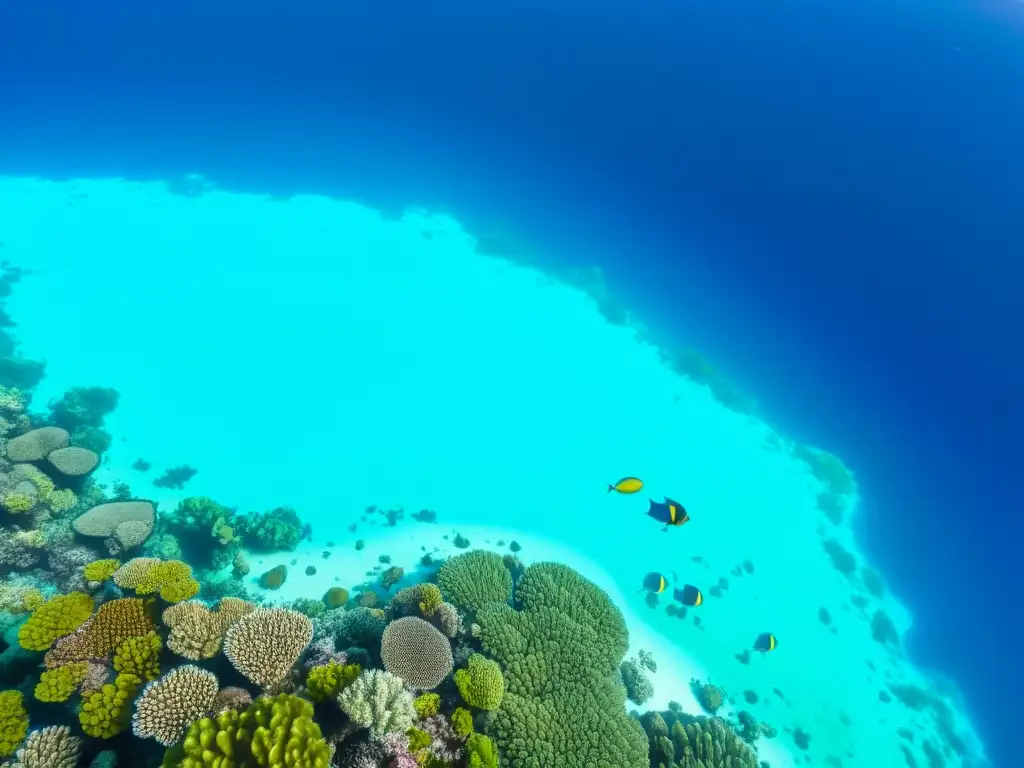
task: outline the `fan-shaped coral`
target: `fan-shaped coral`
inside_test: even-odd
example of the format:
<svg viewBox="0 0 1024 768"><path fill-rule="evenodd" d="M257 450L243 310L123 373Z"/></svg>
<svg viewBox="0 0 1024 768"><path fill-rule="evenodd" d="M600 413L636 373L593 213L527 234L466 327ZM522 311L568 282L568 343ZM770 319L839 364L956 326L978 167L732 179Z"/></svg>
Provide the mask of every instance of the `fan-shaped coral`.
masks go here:
<svg viewBox="0 0 1024 768"><path fill-rule="evenodd" d="M140 738L152 738L164 745L170 747L177 743L191 723L209 714L213 709L218 692L219 684L216 676L212 673L193 665L185 665L173 669L163 677L148 684L139 697L132 723L133 733Z"/></svg>
<svg viewBox="0 0 1024 768"><path fill-rule="evenodd" d="M452 672L453 662L451 646L448 640L440 631L424 620L414 616L409 616L392 621L386 628L382 636L381 655L385 669L401 678L406 684L415 689L434 689Z"/></svg>
<svg viewBox="0 0 1024 768"><path fill-rule="evenodd" d="M309 618L293 610L273 608L259 608L242 617L228 629L224 642L224 652L236 669L257 685L265 689L284 680L312 639L313 627Z"/></svg>
<svg viewBox="0 0 1024 768"><path fill-rule="evenodd" d="M51 726L33 732L28 737L23 747L17 751L16 760L10 768L77 768L80 752L80 740L71 734L70 728L64 726Z"/></svg>
<svg viewBox="0 0 1024 768"><path fill-rule="evenodd" d="M213 610L200 601L187 601L170 606L163 612L162 621L169 628L168 647L174 652L189 659L198 660L214 657L221 649L224 635L228 628L239 619L255 609L254 604L235 598L222 598L217 609Z"/></svg>

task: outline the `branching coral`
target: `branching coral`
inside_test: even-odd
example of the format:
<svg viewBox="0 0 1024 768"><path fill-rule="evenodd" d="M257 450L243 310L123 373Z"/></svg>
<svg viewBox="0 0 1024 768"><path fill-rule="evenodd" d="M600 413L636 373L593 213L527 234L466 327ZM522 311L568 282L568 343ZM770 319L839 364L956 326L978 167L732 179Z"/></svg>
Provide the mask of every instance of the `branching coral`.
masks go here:
<svg viewBox="0 0 1024 768"><path fill-rule="evenodd" d="M77 630L89 617L93 610L94 602L90 596L80 592L73 592L67 595L58 595L51 598L38 608L20 628L18 634L19 644L27 650L40 651L46 650L59 638Z"/></svg>
<svg viewBox="0 0 1024 768"><path fill-rule="evenodd" d="M313 627L309 618L293 610L259 608L243 616L228 628L224 642L224 652L235 668L255 684L265 689L283 681L312 639Z"/></svg>
<svg viewBox="0 0 1024 768"><path fill-rule="evenodd" d="M382 636L381 657L386 670L396 675L413 689L434 689L451 673L453 665L452 651L449 641L440 631L424 620L414 616L408 616L393 621L386 628Z"/></svg>
<svg viewBox="0 0 1024 768"><path fill-rule="evenodd" d="M637 662L632 660L628 660L623 662L620 668L621 677L626 690L628 700L637 705L642 705L653 696L653 687L649 679Z"/></svg>
<svg viewBox="0 0 1024 768"><path fill-rule="evenodd" d="M477 611L489 603L506 603L512 596L513 583L511 574L500 556L494 553L482 550L475 550L455 556L446 561L438 573L438 583L443 594L456 605L470 611Z"/></svg>
<svg viewBox="0 0 1024 768"><path fill-rule="evenodd" d="M51 726L33 732L28 737L24 745L16 754L16 760L10 768L76 768L78 764L81 741L72 734L67 726Z"/></svg>
<svg viewBox="0 0 1024 768"><path fill-rule="evenodd" d="M500 706L505 690L505 682L500 668L497 663L479 654L473 654L469 660L467 668L459 669L455 675L455 683L464 701L472 707L485 710L495 710Z"/></svg>
<svg viewBox="0 0 1024 768"><path fill-rule="evenodd" d="M341 708L357 726L370 729L371 738L378 739L390 732L406 732L412 725L416 714L411 693L405 689L401 679L389 672L377 670L367 670L353 683L339 694L338 701Z"/></svg>
<svg viewBox="0 0 1024 768"><path fill-rule="evenodd" d="M184 665L173 669L163 677L148 684L139 697L132 721L133 733L140 738L152 738L167 747L175 745L193 722L208 715L213 709L219 689L218 678L212 673L193 665Z"/></svg>

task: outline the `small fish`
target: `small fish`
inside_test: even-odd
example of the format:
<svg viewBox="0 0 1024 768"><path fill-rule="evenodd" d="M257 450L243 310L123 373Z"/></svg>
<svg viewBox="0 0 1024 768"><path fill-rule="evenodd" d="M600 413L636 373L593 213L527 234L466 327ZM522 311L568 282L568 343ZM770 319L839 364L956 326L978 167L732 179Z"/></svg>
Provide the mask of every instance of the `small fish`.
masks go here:
<svg viewBox="0 0 1024 768"><path fill-rule="evenodd" d="M615 491L624 494L632 494L638 492L643 488L643 482L639 479L635 477L624 477L614 484L608 484L608 493Z"/></svg>
<svg viewBox="0 0 1024 768"><path fill-rule="evenodd" d="M674 500L665 497L665 501L661 503L656 502L651 499L649 509L647 514L659 522L663 523L667 526L680 526L688 522L690 518L684 507Z"/></svg>
<svg viewBox="0 0 1024 768"><path fill-rule="evenodd" d="M692 585L687 584L681 589L674 589L673 598L687 606L698 606L702 605L704 599L702 593L699 589Z"/></svg>
<svg viewBox="0 0 1024 768"><path fill-rule="evenodd" d="M662 574L655 572L651 572L644 577L642 591L646 590L653 593L660 593L664 592L668 584L667 578Z"/></svg>
<svg viewBox="0 0 1024 768"><path fill-rule="evenodd" d="M776 637L771 633L763 633L757 637L753 646L755 650L765 653L772 651L776 648L777 644Z"/></svg>

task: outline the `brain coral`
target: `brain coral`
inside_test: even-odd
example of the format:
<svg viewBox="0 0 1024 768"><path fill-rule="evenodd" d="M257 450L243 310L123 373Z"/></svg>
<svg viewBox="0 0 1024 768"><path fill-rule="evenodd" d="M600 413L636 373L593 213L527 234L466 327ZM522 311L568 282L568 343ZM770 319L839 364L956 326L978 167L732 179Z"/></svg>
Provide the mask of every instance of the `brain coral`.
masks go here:
<svg viewBox="0 0 1024 768"><path fill-rule="evenodd" d="M379 739L389 732L405 733L412 725L416 715L412 694L405 688L401 679L388 672L374 669L363 672L358 679L340 693L337 698L340 707L356 725L370 729L371 738Z"/></svg>
<svg viewBox="0 0 1024 768"><path fill-rule="evenodd" d="M70 436L67 431L58 427L42 427L10 440L7 444L7 456L11 461L20 462L40 461L53 451L65 448L69 444Z"/></svg>
<svg viewBox="0 0 1024 768"><path fill-rule="evenodd" d="M86 448L72 446L55 450L47 455L47 461L63 474L70 477L76 477L88 474L99 464L99 455Z"/></svg>
<svg viewBox="0 0 1024 768"><path fill-rule="evenodd" d="M94 615L73 633L57 641L44 658L44 664L50 669L70 662L99 659L103 659L123 642L130 638L146 635L156 628L150 613L150 604L140 598L122 598L109 601L101 605Z"/></svg>
<svg viewBox="0 0 1024 768"><path fill-rule="evenodd" d="M162 621L171 630L168 639L168 647L174 652L189 659L198 660L215 657L221 650L224 635L229 626L256 608L252 603L235 598L226 597L221 599L218 609L214 611L200 601L189 601L170 606L163 612Z"/></svg>
<svg viewBox="0 0 1024 768"><path fill-rule="evenodd" d="M219 689L218 678L212 673L193 665L185 665L173 669L163 677L148 684L137 700L132 723L133 733L140 738L152 738L169 748L178 742L191 723L209 714L213 709Z"/></svg>
<svg viewBox="0 0 1024 768"><path fill-rule="evenodd" d="M312 639L313 631L312 620L300 613L289 609L269 608L258 608L239 619L228 628L224 641L224 652L235 668L252 682L262 688L267 688L284 680Z"/></svg>
<svg viewBox="0 0 1024 768"><path fill-rule="evenodd" d="M470 611L477 611L489 603L506 603L512 596L513 583L511 574L500 556L494 553L482 550L475 550L452 557L443 564L438 574L438 583L443 594L456 605Z"/></svg>
<svg viewBox="0 0 1024 768"><path fill-rule="evenodd" d="M40 651L48 649L55 640L76 630L88 619L93 610L94 602L90 596L80 592L73 592L66 595L56 595L41 605L19 629L18 636L20 645L27 650Z"/></svg>
<svg viewBox="0 0 1024 768"><path fill-rule="evenodd" d="M151 503L143 501L105 503L92 508L74 520L73 525L74 530L80 535L88 537L108 537L114 534L115 530L120 524L130 521L136 521L146 524L151 532L155 519L155 509Z"/></svg>
<svg viewBox="0 0 1024 768"><path fill-rule="evenodd" d="M516 594L519 611L497 602L485 607L477 616L484 653L501 663L508 688L488 727L508 768L540 768L552 765L569 768L648 768L648 742L640 723L626 714L625 693L618 670L629 644L623 616L603 591L568 567L550 563L539 563L526 568Z"/></svg>
<svg viewBox="0 0 1024 768"><path fill-rule="evenodd" d="M16 760L10 768L77 768L80 752L80 740L71 734L70 728L64 726L51 726L33 732L28 737L24 745L16 754Z"/></svg>
<svg viewBox="0 0 1024 768"><path fill-rule="evenodd" d="M450 642L442 633L426 621L415 616L408 616L394 621L387 625L382 636L381 655L385 669L399 677L413 689L434 689L452 672L453 660Z"/></svg>

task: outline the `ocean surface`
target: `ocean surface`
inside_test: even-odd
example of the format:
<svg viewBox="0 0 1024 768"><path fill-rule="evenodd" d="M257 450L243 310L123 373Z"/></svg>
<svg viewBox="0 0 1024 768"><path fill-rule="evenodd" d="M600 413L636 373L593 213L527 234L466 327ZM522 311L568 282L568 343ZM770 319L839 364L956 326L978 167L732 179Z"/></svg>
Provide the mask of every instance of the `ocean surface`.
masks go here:
<svg viewBox="0 0 1024 768"><path fill-rule="evenodd" d="M766 745L773 766L838 757L848 766L904 766L896 729L933 727L926 714L877 700L882 683L935 686L957 712L957 731L995 766L1019 765L1015 710L1024 677L1018 655L1022 481L1024 225L1024 6L1017 2L724 3L647 1L636 4L294 3L8 4L0 10L0 255L30 270L7 306L27 355L48 360L39 400L76 385L115 386L123 396L110 428L120 438L101 471L116 477L142 455L162 468L186 462L200 469L188 488L249 509L289 503L314 524L308 557L316 559L336 514L355 517L366 504L438 510L437 537L461 533L477 544L511 538L586 572L626 610L631 630L664 661L653 704L687 700L689 675L708 677L739 697L746 686L786 692L786 705L762 703L760 715L812 734L807 752L785 731ZM636 591L647 570L693 570L703 556L711 585L749 558L757 570L708 603L702 630L650 610ZM901 634L898 653L873 641L865 616L842 607L859 586L832 568L821 541L834 538L885 577L885 607ZM857 478L856 503L844 523L830 528L815 506L818 483L791 453L800 444L835 453ZM605 498L605 482L641 474L653 493L680 496L694 520L680 532L647 528L634 499ZM731 387L757 401L756 415L737 414L659 357L678 348L697 348ZM382 531L366 556L416 557L423 533ZM762 630L779 634L780 650L748 668L732 658ZM187 173L202 174L211 187L193 196ZM837 618L834 633L816 619L825 604Z"/></svg>

